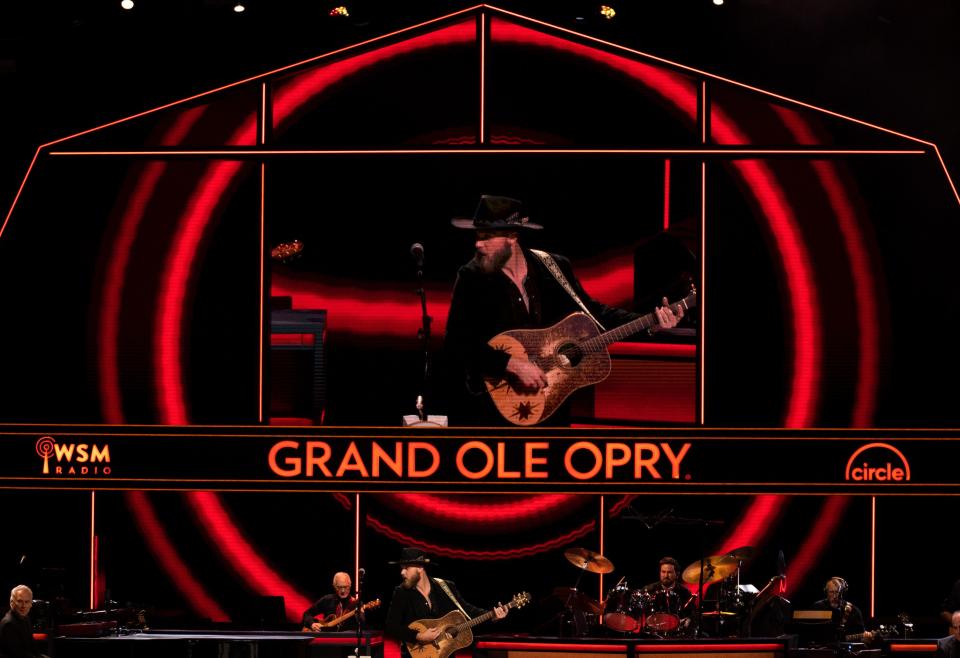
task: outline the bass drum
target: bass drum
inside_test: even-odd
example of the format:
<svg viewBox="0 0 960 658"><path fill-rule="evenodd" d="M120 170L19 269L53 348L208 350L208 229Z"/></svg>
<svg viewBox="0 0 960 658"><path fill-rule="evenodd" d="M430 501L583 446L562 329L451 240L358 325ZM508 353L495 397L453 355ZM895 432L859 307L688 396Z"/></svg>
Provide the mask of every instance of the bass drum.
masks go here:
<svg viewBox="0 0 960 658"><path fill-rule="evenodd" d="M604 625L612 630L623 633L635 632L642 627L643 619L643 611L642 606L637 605L637 596L641 593L637 590L631 590L625 583L612 589L609 593L604 606Z"/></svg>
<svg viewBox="0 0 960 658"><path fill-rule="evenodd" d="M680 600L677 592L660 590L653 594L650 606L650 613L646 616L644 628L648 631L659 634L675 633L680 628Z"/></svg>

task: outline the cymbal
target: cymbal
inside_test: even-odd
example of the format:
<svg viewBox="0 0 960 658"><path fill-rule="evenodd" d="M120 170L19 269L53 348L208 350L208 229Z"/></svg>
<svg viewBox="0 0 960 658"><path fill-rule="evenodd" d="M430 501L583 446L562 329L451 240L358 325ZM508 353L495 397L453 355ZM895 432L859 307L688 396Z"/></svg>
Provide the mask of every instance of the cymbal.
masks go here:
<svg viewBox="0 0 960 658"><path fill-rule="evenodd" d="M752 559L756 553L756 549L752 546L742 546L727 553L726 555L733 557L740 561L747 561Z"/></svg>
<svg viewBox="0 0 960 658"><path fill-rule="evenodd" d="M718 582L734 574L738 570L740 560L731 555L708 556L704 559L703 580L704 584ZM683 571L682 578L685 583L698 584L700 580L700 560L690 565Z"/></svg>
<svg viewBox="0 0 960 658"><path fill-rule="evenodd" d="M584 612L588 612L596 614L601 614L602 610L602 606L599 602L587 595L571 587L556 587L553 591L554 596L565 601L570 600L571 606Z"/></svg>
<svg viewBox="0 0 960 658"><path fill-rule="evenodd" d="M579 568L587 570L596 573L608 573L614 570L614 566L612 562L601 554L582 548L570 548L563 553L567 560Z"/></svg>

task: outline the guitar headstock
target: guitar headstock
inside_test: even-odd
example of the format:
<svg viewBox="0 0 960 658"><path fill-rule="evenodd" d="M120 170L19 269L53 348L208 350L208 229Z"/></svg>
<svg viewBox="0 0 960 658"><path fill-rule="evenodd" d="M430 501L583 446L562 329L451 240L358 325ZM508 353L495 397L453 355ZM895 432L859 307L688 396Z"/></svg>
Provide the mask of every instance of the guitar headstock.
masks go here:
<svg viewBox="0 0 960 658"><path fill-rule="evenodd" d="M374 600L367 603L363 606L364 610L373 609L379 607L381 603L379 598Z"/></svg>
<svg viewBox="0 0 960 658"><path fill-rule="evenodd" d="M531 595L527 592L520 592L522 593L515 594L512 600L513 607L520 608L527 604L531 601Z"/></svg>

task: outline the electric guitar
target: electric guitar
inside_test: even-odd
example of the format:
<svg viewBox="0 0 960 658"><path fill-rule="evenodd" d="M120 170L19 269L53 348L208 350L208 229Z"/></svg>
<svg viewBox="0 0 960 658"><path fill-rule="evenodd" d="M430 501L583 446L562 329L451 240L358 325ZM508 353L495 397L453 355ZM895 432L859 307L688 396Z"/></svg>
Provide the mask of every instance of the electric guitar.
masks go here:
<svg viewBox="0 0 960 658"><path fill-rule="evenodd" d="M650 313L614 329L601 333L594 322L584 313L578 312L570 315L553 326L542 329L523 329L504 331L488 341L489 345L512 356L525 358L540 368L547 377L548 385L535 393L520 393L505 379L486 378L486 388L498 412L509 422L523 426L534 425L548 419L568 396L580 388L603 381L611 371L611 360L605 346L658 324L656 313ZM694 289L686 298L668 307L676 314L681 308L685 311L696 307L697 294Z"/></svg>
<svg viewBox="0 0 960 658"><path fill-rule="evenodd" d="M321 620L316 618L315 622L319 624L322 629L334 628L351 618L357 613L357 608L353 609L337 617L331 615ZM381 600L377 599L364 604L360 609L365 612L366 610L378 608ZM313 632L312 627L303 627L302 632Z"/></svg>
<svg viewBox="0 0 960 658"><path fill-rule="evenodd" d="M472 627L494 617L496 613L492 610L467 621L464 614L457 609L438 619L426 619L413 622L407 627L418 632L435 628L440 628L441 632L434 641L428 644L422 644L415 642L405 643L412 658L448 658L453 652L470 645L473 641ZM508 609L514 607L519 608L527 604L530 600L530 593L522 592L515 595L511 601L504 606Z"/></svg>
<svg viewBox="0 0 960 658"><path fill-rule="evenodd" d="M875 630L869 631L874 637L887 638L902 634L904 638L909 636L908 630L912 630L913 625L909 617L906 613L900 613L897 617L898 621L896 625L881 625ZM861 642L864 638L865 633L844 634L844 641L849 642Z"/></svg>

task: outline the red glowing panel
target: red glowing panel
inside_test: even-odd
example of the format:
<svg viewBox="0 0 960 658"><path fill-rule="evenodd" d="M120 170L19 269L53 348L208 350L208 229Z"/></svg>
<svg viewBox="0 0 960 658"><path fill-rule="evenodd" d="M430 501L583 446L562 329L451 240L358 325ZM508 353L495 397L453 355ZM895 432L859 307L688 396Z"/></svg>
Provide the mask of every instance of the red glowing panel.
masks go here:
<svg viewBox="0 0 960 658"><path fill-rule="evenodd" d="M859 339L858 369L852 425L856 427L864 427L870 424L875 408L878 382L879 352L879 327L877 293L868 251L851 202L840 180L836 166L831 162L819 160L811 163L818 179L825 192L841 233L850 264L856 294L851 301L855 305ZM808 123L796 112L777 106L772 107L799 144L816 144L816 138Z"/></svg>
<svg viewBox="0 0 960 658"><path fill-rule="evenodd" d="M279 131L316 97L332 85L364 69L396 57L433 47L472 43L476 41L476 20L472 19L391 45L312 69L297 75L277 87L273 97L273 125L275 130Z"/></svg>
<svg viewBox="0 0 960 658"><path fill-rule="evenodd" d="M696 121L697 103L696 88L690 79L660 66L654 66L554 36L499 19L491 19L490 39L494 42L528 44L571 53L608 66L632 77L663 95L691 124Z"/></svg>
<svg viewBox="0 0 960 658"><path fill-rule="evenodd" d="M132 511L132 516L146 540L148 547L158 562L173 581L183 595L185 600L197 614L217 622L229 621L229 617L225 613L193 576L190 570L180 557L165 531L145 493L140 491L129 491L126 498Z"/></svg>
<svg viewBox="0 0 960 658"><path fill-rule="evenodd" d="M570 544L595 530L597 521L591 521L574 530L550 540L532 545L499 550L472 550L426 542L396 529L372 515L367 515L367 525L387 537L403 545L418 547L434 555L459 559L476 560L501 560L527 557L546 551L557 550Z"/></svg>
<svg viewBox="0 0 960 658"><path fill-rule="evenodd" d="M287 616L290 621L300 621L300 611L306 610L312 603L270 567L246 538L222 504L218 496L209 492L194 492L187 495L187 499L197 516L201 527L209 534L215 546L221 553L231 567L258 591L283 596L285 600Z"/></svg>
<svg viewBox="0 0 960 658"><path fill-rule="evenodd" d="M808 574L817 564L829 541L833 541L838 526L841 521L850 502L850 496L831 496L826 499L814 524L789 566L790 581L795 588L801 585Z"/></svg>

